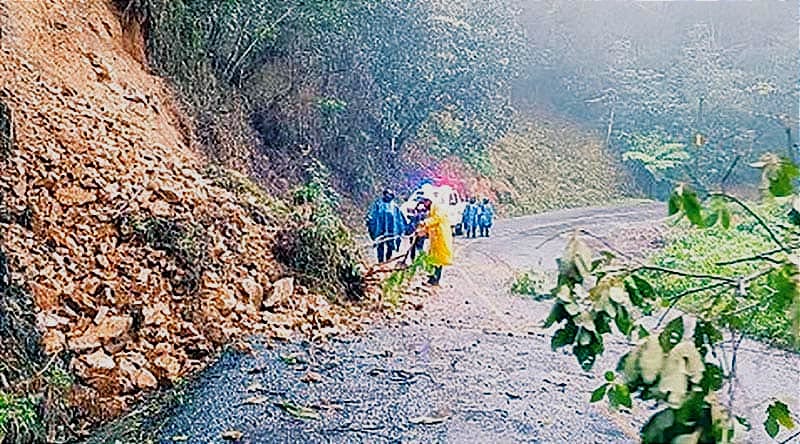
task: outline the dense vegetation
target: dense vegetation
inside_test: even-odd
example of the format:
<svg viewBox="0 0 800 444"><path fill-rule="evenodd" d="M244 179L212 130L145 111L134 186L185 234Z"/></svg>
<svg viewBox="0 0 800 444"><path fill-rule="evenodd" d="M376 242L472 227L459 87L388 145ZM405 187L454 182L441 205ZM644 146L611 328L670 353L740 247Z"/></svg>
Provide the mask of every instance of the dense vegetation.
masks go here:
<svg viewBox="0 0 800 444"><path fill-rule="evenodd" d="M486 0L455 2L395 0L383 2L364 1L284 1L240 0L217 2L194 0L120 0L121 8L131 23L139 23L145 32L148 56L156 71L172 80L194 122L195 131L213 159L255 172L278 190L303 178L307 160L318 159L328 167L336 186L356 198L363 197L380 186L397 181L403 170L400 159L416 144L422 147L414 156L458 156L480 168L487 146L505 131L512 120L510 84L521 72L525 55L522 28L515 19L515 10L501 2Z"/></svg>
<svg viewBox="0 0 800 444"><path fill-rule="evenodd" d="M645 193L659 198L668 195L670 178L688 181L701 190L724 177L732 183L753 182L756 177L739 168L728 174L731 158L755 159L762 152L793 143L797 99L794 66L794 7L738 4L724 10L704 4L624 4L571 6L554 2L403 0L383 1L281 1L117 0L126 20L142 29L151 66L172 81L192 122L189 126L213 159L262 178L269 187L282 192L303 181L309 160L321 160L330 171L333 184L347 196L361 202L382 185L407 185L433 162L453 157L469 165L471 175L485 175L498 183L476 190L502 198L510 180L527 179L521 172L498 171L497 163L513 164L518 156L549 159L548 151L534 133L544 108L578 123L571 131L597 135L600 151L583 160L603 159L609 146L613 161L588 169L618 182L623 159ZM519 192L519 212L553 207L552 201L563 199L557 190ZM491 149L518 122L514 138ZM603 198L596 195L578 195L572 205ZM602 186L611 193L632 192L628 187ZM582 158L558 152L557 163ZM520 143L531 149L510 153L508 147ZM559 146L570 144L558 136L547 143Z"/></svg>
<svg viewBox="0 0 800 444"><path fill-rule="evenodd" d="M760 251L769 251L772 247L772 242L767 234L748 215L738 212L729 228L717 226L704 230L698 230L682 224L674 228L668 237L666 247L653 258L653 263L670 269L689 270L705 274L734 277L758 272L759 264L753 261L745 261L733 264L726 264L732 259L746 258ZM714 318L730 312L731 307L737 307L733 315L728 315L721 319L726 327L733 328L746 334L783 347L796 348L797 344L792 325L792 320L784 302L773 298L777 275L766 275L753 280L746 300L736 300L736 295L712 290L694 293L680 299L678 306L693 313L698 313L705 317ZM700 279L675 276L655 275L657 285L669 301L692 288L713 284L712 280L705 278ZM771 225L779 225L789 210L783 205L773 204L759 213L772 216L767 218Z"/></svg>

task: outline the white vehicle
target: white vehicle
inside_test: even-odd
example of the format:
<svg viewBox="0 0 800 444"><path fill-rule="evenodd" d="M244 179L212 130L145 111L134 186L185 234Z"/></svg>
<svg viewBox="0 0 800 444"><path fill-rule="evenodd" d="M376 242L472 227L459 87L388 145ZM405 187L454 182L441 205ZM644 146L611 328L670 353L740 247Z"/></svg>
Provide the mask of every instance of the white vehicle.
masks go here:
<svg viewBox="0 0 800 444"><path fill-rule="evenodd" d="M425 184L413 192L411 196L405 203L401 205L401 210L408 219L416 207L420 197L425 196L429 197L432 201L440 206L445 213L455 234L462 234L462 218L463 212L466 206L466 202L458 192L448 185L436 186L429 184Z"/></svg>

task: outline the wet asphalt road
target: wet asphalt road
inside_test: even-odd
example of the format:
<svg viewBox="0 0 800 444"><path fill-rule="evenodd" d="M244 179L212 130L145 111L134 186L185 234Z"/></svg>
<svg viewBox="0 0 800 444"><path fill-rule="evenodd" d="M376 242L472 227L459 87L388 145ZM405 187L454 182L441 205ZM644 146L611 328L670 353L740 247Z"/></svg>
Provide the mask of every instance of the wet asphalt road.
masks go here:
<svg viewBox="0 0 800 444"><path fill-rule="evenodd" d="M648 412L636 404L633 412L612 412L602 403L588 404L589 393L600 384L602 371L613 369L623 348L612 340L591 374L582 371L571 355L550 351L550 333L540 328L552 304L512 295L508 292L516 272L534 267L552 269L564 245L563 231L584 226L601 235L627 223L651 224L665 215L663 205L636 204L615 207L562 211L498 222L493 238L473 240L457 239L457 265L446 269L441 290L427 299L420 311L410 311L400 319L382 322L355 337L335 339L325 346L304 343L256 345L254 354L228 354L191 383L184 400L160 432L160 442L218 443L226 429L242 432L241 443L628 443L638 441L638 430ZM798 382L799 356L772 351L767 357L760 345L746 342L739 366L743 382L737 404L743 407L774 389L786 391L786 380ZM320 414L319 419L297 419L278 405L282 401L309 407ZM302 382L309 369L321 376L320 382ZM747 442L762 442L759 434L747 438ZM776 384L763 384L764 380L774 380Z"/></svg>

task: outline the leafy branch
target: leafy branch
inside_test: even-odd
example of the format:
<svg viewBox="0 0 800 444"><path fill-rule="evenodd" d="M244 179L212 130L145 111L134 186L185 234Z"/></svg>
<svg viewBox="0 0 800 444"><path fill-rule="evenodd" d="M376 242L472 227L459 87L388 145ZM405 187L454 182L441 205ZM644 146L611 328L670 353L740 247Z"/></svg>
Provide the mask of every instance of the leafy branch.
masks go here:
<svg viewBox="0 0 800 444"><path fill-rule="evenodd" d="M748 420L734 414L734 390L739 349L750 326L734 337L730 358L724 352L722 331L734 317L759 307L758 303L745 305L727 304L714 317L697 319L690 333L683 316L674 317L662 328L670 313L685 296L698 294L712 302L729 292L738 300L750 300L751 287L762 278L769 278L771 283L770 304L786 308L792 304L795 329L800 329L800 263L795 254L800 244L795 231L789 231L784 239L777 234L762 216L741 199L723 192L711 192L703 200L688 185L679 185L669 199L669 213L687 219L695 228L730 227L733 214L726 203L732 203L764 229L776 248L743 257L716 262L718 267L731 267L745 262L767 264L747 272L709 273L647 264L626 256L620 257L608 252L597 258L576 233L569 241L559 264L558 284L553 291L555 301L545 327L559 326L550 340L553 350L569 346L583 370L589 370L605 349L606 337L614 330L628 339L632 349L620 359L615 372L605 372L603 384L591 393L591 403L607 398L613 408L632 408L634 398L655 402L661 409L651 416L640 432L643 443L731 443L737 430L750 428ZM767 156L754 166L764 169L764 188L772 197L788 197L796 194L794 181L800 174L800 170L785 159ZM797 427L788 406L778 399L767 406L764 431L774 439L782 429L790 430ZM659 276L675 276L699 283L675 295L665 296L647 280ZM651 332L645 327L644 317L654 315L657 306L665 307ZM728 389L725 406L720 401L724 387ZM634 262L630 267L620 260Z"/></svg>

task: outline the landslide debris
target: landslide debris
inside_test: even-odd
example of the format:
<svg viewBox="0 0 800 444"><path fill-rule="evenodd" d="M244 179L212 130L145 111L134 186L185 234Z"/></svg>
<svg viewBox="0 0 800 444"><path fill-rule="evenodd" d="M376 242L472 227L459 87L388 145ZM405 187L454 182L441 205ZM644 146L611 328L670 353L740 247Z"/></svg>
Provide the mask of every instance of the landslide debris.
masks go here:
<svg viewBox="0 0 800 444"><path fill-rule="evenodd" d="M283 339L296 332L332 334L350 325L345 312L292 280L272 254L281 209L266 204L263 195L224 185L246 181L232 172L230 181L223 170L210 175L181 132L167 89L125 48L130 48L111 3L56 0L33 2L0 0L0 109L3 116L13 116L14 144L3 142L0 158L0 248L7 258L9 273L6 284L29 296L31 317L22 326L34 325L38 345L34 351L61 362L75 376L67 398L87 424L117 416L145 391L169 384L203 367L220 347L232 339L262 333ZM3 370L5 379L23 378ZM9 381L0 391L11 390L15 381Z"/></svg>

